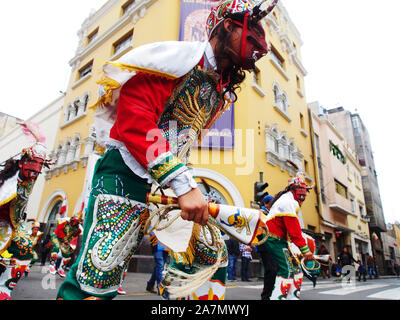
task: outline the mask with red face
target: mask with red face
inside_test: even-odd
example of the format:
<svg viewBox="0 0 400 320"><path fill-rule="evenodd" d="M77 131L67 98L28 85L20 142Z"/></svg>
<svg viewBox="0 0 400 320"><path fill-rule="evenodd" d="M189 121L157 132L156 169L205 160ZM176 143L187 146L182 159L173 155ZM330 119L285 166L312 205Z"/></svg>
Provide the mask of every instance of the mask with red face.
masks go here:
<svg viewBox="0 0 400 320"><path fill-rule="evenodd" d="M277 4L278 0L272 0L272 4L266 9L262 11L261 6L265 1L265 0L259 2L256 6L252 7L247 0L224 0L216 8L212 8L211 12L207 20L207 33L209 38L211 38L213 32L218 24L230 17L235 24L243 28L242 34L240 56L240 64L243 70L250 70L255 68L255 62L268 52L268 46L265 37L265 33L261 24L260 20L270 13ZM243 19L238 20L233 17L236 16L241 15Z"/></svg>
<svg viewBox="0 0 400 320"><path fill-rule="evenodd" d="M251 70L255 69L255 62L268 53L268 46L265 37L265 33L263 27L259 21L255 22L254 23L250 16L248 12L245 15L243 24L234 20L232 20L235 24L242 27L242 33L241 46L240 57L241 65L242 69L247 70Z"/></svg>
<svg viewBox="0 0 400 320"><path fill-rule="evenodd" d="M21 161L20 170L20 176L23 180L32 181L36 179L41 172L44 163L43 159L37 157L33 157L32 159L26 157Z"/></svg>
<svg viewBox="0 0 400 320"><path fill-rule="evenodd" d="M293 195L294 199L300 203L304 202L305 199L307 194L307 189L302 187L296 187L292 189L291 190L291 191Z"/></svg>
<svg viewBox="0 0 400 320"><path fill-rule="evenodd" d="M26 148L21 151L20 170L20 176L22 180L32 181L36 179L41 172L43 165L47 166L47 162L46 157L47 150L45 146L41 143L37 142L32 147Z"/></svg>

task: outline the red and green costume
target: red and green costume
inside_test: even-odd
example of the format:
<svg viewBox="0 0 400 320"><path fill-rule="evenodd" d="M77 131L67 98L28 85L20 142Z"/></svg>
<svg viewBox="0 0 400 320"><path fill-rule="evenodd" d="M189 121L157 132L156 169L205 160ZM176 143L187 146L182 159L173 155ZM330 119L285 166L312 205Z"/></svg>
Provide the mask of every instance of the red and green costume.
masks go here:
<svg viewBox="0 0 400 320"><path fill-rule="evenodd" d="M81 224L79 219L72 217L59 222L57 227L51 236L52 245L52 249L50 259L50 271L53 275L58 271L59 275L63 277L65 276L65 268L69 262L75 250L75 246L71 243L81 234L82 230ZM57 256L61 256L61 263L57 271L56 268ZM71 224L71 220L76 222Z"/></svg>
<svg viewBox="0 0 400 320"><path fill-rule="evenodd" d="M295 200L291 191L289 191L281 196L272 206L268 215L267 226L270 234L264 245L277 264L278 268L274 289L271 296L271 300L280 299L298 299L303 276L300 266L296 258L291 252L288 245L289 241L293 242L300 250L302 254L310 252L309 248L306 241L303 236L297 213L300 208L299 203Z"/></svg>

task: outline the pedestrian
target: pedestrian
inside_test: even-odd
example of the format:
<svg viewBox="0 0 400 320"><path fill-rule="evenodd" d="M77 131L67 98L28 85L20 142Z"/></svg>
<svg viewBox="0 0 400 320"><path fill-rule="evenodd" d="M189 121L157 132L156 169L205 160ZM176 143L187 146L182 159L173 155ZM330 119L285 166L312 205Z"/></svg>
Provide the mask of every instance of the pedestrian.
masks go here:
<svg viewBox="0 0 400 320"><path fill-rule="evenodd" d="M374 258L368 253L366 253L367 269L368 274L370 279L372 279L373 276L376 277L376 273L375 266Z"/></svg>
<svg viewBox="0 0 400 320"><path fill-rule="evenodd" d="M274 199L275 198L271 195L267 195L265 196L264 196L261 202L262 202L261 209L264 213L268 215L269 211L271 207L272 202Z"/></svg>
<svg viewBox="0 0 400 320"><path fill-rule="evenodd" d="M229 238L229 239L225 241L228 253L228 267L227 274L228 280L233 281L237 280L236 279L237 267L237 263L240 253L239 246L239 242L233 238Z"/></svg>
<svg viewBox="0 0 400 320"><path fill-rule="evenodd" d="M225 295L226 286L227 260L226 248L216 247L210 236L200 230L208 221L208 205L193 176L193 172L188 163L191 147L214 123L237 99L236 93L246 76L245 70L255 70L255 62L269 51L261 21L276 5L277 0L264 11L259 5L254 6L247 0L222 0L211 11L206 24L207 40L202 42L167 41L147 44L133 49L116 61L105 62L99 90L101 95L96 104L95 126L98 143L107 147L104 156L97 161L93 176L80 254L58 291L58 299L114 299L120 280L126 264L139 246L144 236L144 225L149 214L146 200L152 184L163 189L170 187L178 199L182 219L195 222L187 252L171 252L171 267L195 277L199 276L203 285L189 295L200 296L205 286L214 292L213 299L222 299ZM181 285L180 277L169 271L164 280L163 298L169 299L168 286L176 287ZM202 271L219 261L220 266L209 280L201 280ZM107 239L102 239L106 225L110 226ZM221 240L221 232L215 227L210 227ZM114 221L120 221L121 227L116 227ZM103 250L96 250L100 242ZM221 251L223 259L217 260Z"/></svg>
<svg viewBox="0 0 400 320"><path fill-rule="evenodd" d="M152 274L146 286L146 291L159 294L159 289L158 289L163 277L163 272L165 264L168 263L169 253L168 248L159 241L157 239L153 232L151 233L149 239L151 246L154 259L154 266Z"/></svg>
<svg viewBox="0 0 400 320"><path fill-rule="evenodd" d="M324 279L327 277L329 280L330 276L329 264L331 260L330 256L328 259L328 261L319 261L321 266L320 269L323 280ZM317 253L318 255L323 256L329 255L329 252L324 243L322 243Z"/></svg>
<svg viewBox="0 0 400 320"><path fill-rule="evenodd" d="M239 245L239 249L241 253L241 281L243 281L250 282L249 275L249 269L250 263L252 259L252 247L241 243Z"/></svg>
<svg viewBox="0 0 400 320"><path fill-rule="evenodd" d="M263 266L263 272L264 270L263 279L263 288L261 294L261 300L270 300L271 295L274 287L275 279L277 272L278 268L276 263L270 254L266 250L265 246L262 245L257 247ZM272 202L275 198L271 195L266 195L262 200L262 204L261 208L266 215L268 215ZM258 240L262 242L262 236L258 236Z"/></svg>
<svg viewBox="0 0 400 320"><path fill-rule="evenodd" d="M363 279L363 281L366 281L366 269L364 265L361 261L362 260L357 260L357 267L358 277L358 281L361 281L361 276Z"/></svg>
<svg viewBox="0 0 400 320"><path fill-rule="evenodd" d="M44 266L51 251L52 247L51 235L49 234L48 234L43 239L42 238L40 243L41 251L41 266Z"/></svg>
<svg viewBox="0 0 400 320"><path fill-rule="evenodd" d="M394 261L394 267L395 273L397 276L398 278L400 275L400 265L396 262L398 261Z"/></svg>
<svg viewBox="0 0 400 320"><path fill-rule="evenodd" d="M358 263L357 262L349 251L347 246L345 246L341 252L338 257L338 261L342 272L341 276L342 278L347 276L352 273L350 269L347 269L345 274L343 274L343 270L345 267L346 266L353 266L353 262L356 263ZM351 277L350 277L346 280L349 282L351 281Z"/></svg>
<svg viewBox="0 0 400 320"><path fill-rule="evenodd" d="M306 240L303 236L299 220L297 213L305 199L308 191L314 187L307 186L304 180L304 176L299 172L295 177L289 180L287 187L275 196L267 220L267 225L269 232L269 236L264 245L268 253L272 256L278 267L273 290L271 296L271 300L299 299L301 284L303 277L301 267L297 262L295 257L290 254L288 238L297 246L306 262L315 258L307 244Z"/></svg>

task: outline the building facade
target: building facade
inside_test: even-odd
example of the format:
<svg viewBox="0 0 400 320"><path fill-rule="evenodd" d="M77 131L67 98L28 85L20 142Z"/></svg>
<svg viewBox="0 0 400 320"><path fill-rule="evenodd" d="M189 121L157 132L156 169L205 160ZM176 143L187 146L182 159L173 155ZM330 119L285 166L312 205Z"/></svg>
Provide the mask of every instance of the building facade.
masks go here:
<svg viewBox="0 0 400 320"><path fill-rule="evenodd" d="M372 148L368 131L358 114L353 114L342 107L338 107L330 110L326 110L327 117L343 135L350 145L352 149L356 151L362 170L362 182L367 215L370 220L369 224L371 244L372 244L373 254L375 260L378 273L383 274L385 269L385 253L381 233L386 232L386 226L382 206L377 178L377 174L374 162Z"/></svg>
<svg viewBox="0 0 400 320"><path fill-rule="evenodd" d="M355 259L365 260L365 253L372 253L369 238L368 218L366 218L364 196L362 187L361 170L357 156L344 138L326 116L320 112L318 102L309 103L314 139L314 145L319 181L319 187L321 203L321 231L324 235L324 239L334 261L338 256L345 246L350 247Z"/></svg>

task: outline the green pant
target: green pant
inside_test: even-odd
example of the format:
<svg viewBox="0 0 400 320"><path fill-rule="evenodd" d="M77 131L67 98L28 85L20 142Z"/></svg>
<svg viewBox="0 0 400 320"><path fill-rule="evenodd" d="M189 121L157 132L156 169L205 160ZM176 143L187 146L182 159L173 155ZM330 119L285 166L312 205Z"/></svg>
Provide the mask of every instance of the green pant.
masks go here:
<svg viewBox="0 0 400 320"><path fill-rule="evenodd" d="M293 257L288 248L288 244L286 240L282 239L278 239L270 237L264 244L265 248L272 257L277 264L278 268L277 276L284 278L293 278L295 273L296 274L301 272L301 268L294 257Z"/></svg>
<svg viewBox="0 0 400 320"><path fill-rule="evenodd" d="M143 237L142 223L147 211L145 206L146 196L151 187L145 180L138 177L126 166L118 150L113 149L107 151L104 156L97 161L92 181L92 188L89 199L82 240L82 247L78 257L60 288L57 297L66 300L81 300L93 296L103 299L111 299L115 297L125 269L131 257L139 245Z"/></svg>

